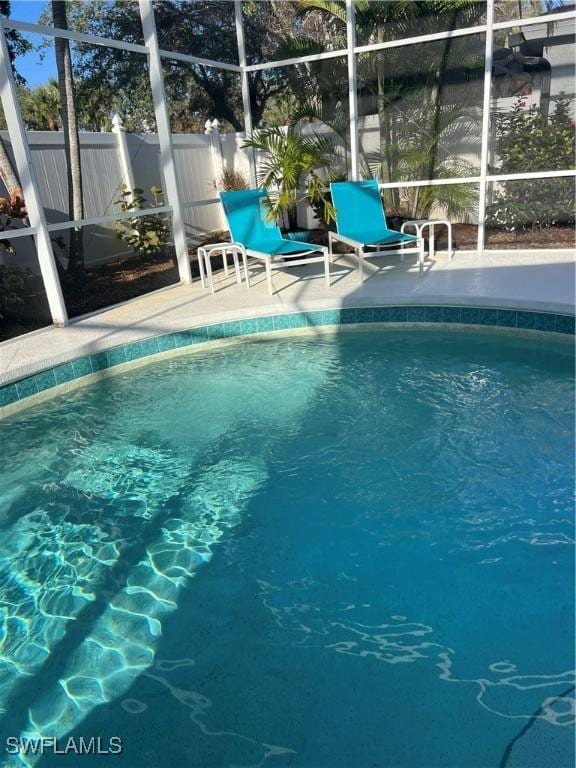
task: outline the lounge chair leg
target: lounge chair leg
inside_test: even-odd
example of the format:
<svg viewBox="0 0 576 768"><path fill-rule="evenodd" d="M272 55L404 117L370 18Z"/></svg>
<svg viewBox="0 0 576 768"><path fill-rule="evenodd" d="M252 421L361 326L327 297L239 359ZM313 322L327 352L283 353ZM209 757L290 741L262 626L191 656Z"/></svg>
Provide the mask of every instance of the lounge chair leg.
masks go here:
<svg viewBox="0 0 576 768"><path fill-rule="evenodd" d="M244 250L241 250L243 262L244 270L246 285L247 288L250 288L250 280L248 268L247 263L247 258L246 254Z"/></svg>
<svg viewBox="0 0 576 768"><path fill-rule="evenodd" d="M421 274L423 272L424 262L424 242L423 238L419 238L419 252L418 256L419 270Z"/></svg>
<svg viewBox="0 0 576 768"><path fill-rule="evenodd" d="M206 287L205 275L204 266L204 250L201 246L197 251L197 256L199 269L202 288L205 289Z"/></svg>
<svg viewBox="0 0 576 768"><path fill-rule="evenodd" d="M364 265L363 261L364 257L364 253L362 248L358 249L359 272L360 282L363 283L364 281Z"/></svg>
<svg viewBox="0 0 576 768"><path fill-rule="evenodd" d="M239 252L237 248L234 248L232 252L233 254L234 267L236 275L236 280L237 284L242 284L242 278L239 259Z"/></svg>
<svg viewBox="0 0 576 768"><path fill-rule="evenodd" d="M266 275L269 295L273 295L272 276L271 264L270 259L266 259L265 263L266 271Z"/></svg>
<svg viewBox="0 0 576 768"><path fill-rule="evenodd" d="M206 274L206 280L210 288L211 293L213 294L215 293L214 282L211 264L211 258L207 255L205 262Z"/></svg>

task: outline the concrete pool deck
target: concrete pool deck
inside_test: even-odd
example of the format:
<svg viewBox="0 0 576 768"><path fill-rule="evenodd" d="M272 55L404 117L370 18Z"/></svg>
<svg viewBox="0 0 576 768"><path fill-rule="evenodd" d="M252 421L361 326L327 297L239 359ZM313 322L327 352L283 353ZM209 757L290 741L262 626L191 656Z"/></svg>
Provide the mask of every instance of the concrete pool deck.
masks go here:
<svg viewBox="0 0 576 768"><path fill-rule="evenodd" d="M332 266L332 288L325 289L321 265L273 271L274 296L268 295L264 273L259 265L252 264L251 289L236 284L232 268L227 278L221 272L215 274L215 295L202 288L199 281L191 285L176 285L73 321L65 328L50 327L3 342L0 346L0 384L4 384L70 360L102 351L121 344L214 322L283 312L393 304L416 305L452 305L525 309L574 314L576 250L559 252L492 252L482 255L457 252L451 263L445 254L437 254L434 260L427 260L424 273L420 276L416 265L411 257L403 264L398 257L368 262L366 269L366 281L361 285L352 257L340 256Z"/></svg>

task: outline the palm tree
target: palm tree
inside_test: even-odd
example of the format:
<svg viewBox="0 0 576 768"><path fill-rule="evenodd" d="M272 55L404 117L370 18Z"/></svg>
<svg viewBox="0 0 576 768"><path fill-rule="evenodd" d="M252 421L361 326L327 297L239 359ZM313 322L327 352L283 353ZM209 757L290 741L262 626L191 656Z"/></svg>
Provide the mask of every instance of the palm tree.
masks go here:
<svg viewBox="0 0 576 768"><path fill-rule="evenodd" d="M457 158L443 157L443 141L465 136L469 142L476 132L474 111L459 104L451 104L445 87L450 66L462 51L455 51L453 40L449 39L430 46L420 58L414 72L407 66L406 51L400 48L358 55L357 74L359 89L368 102L373 101L378 117L380 139L377 151L363 158L364 171L372 174L384 181L437 177L449 171L451 175L469 175L470 165ZM472 25L477 19L482 6L472 0L428 0L416 3L405 0L394 2L372 2L368 0L357 0L355 7L356 37L360 44L376 43L455 28L458 24ZM341 45L345 46L346 13L342 3L331 0L299 0L299 15L322 14L328 26L340 28ZM412 194L411 214L424 215L434 203L434 193L429 194L417 189ZM469 197L460 186L453 194L442 194L442 204L449 203L451 214L461 210ZM400 193L393 189L390 194L394 208L400 209ZM471 64L470 56L464 56L460 67L464 70Z"/></svg>
<svg viewBox="0 0 576 768"><path fill-rule="evenodd" d="M22 89L20 101L24 120L27 126L34 130L43 130L58 131L60 118L60 98L57 80L51 80L44 84L40 85L32 90Z"/></svg>
<svg viewBox="0 0 576 768"><path fill-rule="evenodd" d="M55 49L61 112L64 135L64 146L67 162L67 171L69 206L69 214L74 220L83 218L83 202L79 136L74 96L74 85L70 49L68 39L55 37ZM69 260L68 271L77 276L83 272L84 266L82 229L71 229L70 237ZM52 0L52 12L54 27L67 30L66 0Z"/></svg>
<svg viewBox="0 0 576 768"><path fill-rule="evenodd" d="M259 164L259 184L271 192L270 217L280 221L285 213L288 217L289 229L294 230L297 226L297 205L306 200L327 223L334 219L334 208L325 197L325 181L320 177L319 172L324 174L329 181L334 175L335 146L331 140L322 136L302 136L294 126L290 126L286 129L274 127L257 130L243 143L242 147L248 147L265 154Z"/></svg>
<svg viewBox="0 0 576 768"><path fill-rule="evenodd" d="M405 31L407 21L413 16L415 3L410 0L391 0L387 2L372 2L368 0L358 0L355 4L355 19L357 40L363 44L385 42L390 25L394 24L397 33L400 26ZM297 13L302 17L312 14L320 14L331 28L339 29L340 35L336 34L336 39L340 40L343 48L346 47L346 10L343 3L332 0L300 0ZM384 79L384 68L381 60L376 70L377 98L377 106L380 117L380 145L384 162L388 146L389 125L385 108ZM369 58L360 58L360 65L369 63ZM362 66L360 66L356 75L362 80Z"/></svg>

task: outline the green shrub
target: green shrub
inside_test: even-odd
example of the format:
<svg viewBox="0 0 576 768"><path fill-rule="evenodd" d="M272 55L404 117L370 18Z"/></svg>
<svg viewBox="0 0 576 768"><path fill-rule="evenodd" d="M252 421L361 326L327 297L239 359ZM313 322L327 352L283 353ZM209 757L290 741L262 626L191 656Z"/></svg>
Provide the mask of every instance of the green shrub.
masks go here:
<svg viewBox="0 0 576 768"><path fill-rule="evenodd" d="M116 222L116 231L118 238L132 247L137 254L150 257L156 257L163 253L165 246L170 240L171 233L169 216L162 214L151 214L140 217L136 216ZM132 191L123 186L120 197L116 202L123 213L151 208L163 207L164 203L164 196L162 190L154 185L150 190L153 198L150 204L143 195L143 190L135 187Z"/></svg>
<svg viewBox="0 0 576 768"><path fill-rule="evenodd" d="M0 265L0 319L4 318L10 305L20 304L21 305L25 303L25 283L26 279L32 276L32 271L27 267L16 265Z"/></svg>
<svg viewBox="0 0 576 768"><path fill-rule="evenodd" d="M490 171L494 173L519 173L538 171L565 170L573 167L576 145L573 123L569 107L571 100L562 94L556 99L556 108L548 120L541 110L535 106L525 111L523 98L519 98L513 110L496 119L496 130L500 166ZM502 182L494 193L492 204L487 207L486 219L487 225L508 231L545 229L553 226L573 224L575 219L575 198L574 181L570 178L555 178L512 181Z"/></svg>

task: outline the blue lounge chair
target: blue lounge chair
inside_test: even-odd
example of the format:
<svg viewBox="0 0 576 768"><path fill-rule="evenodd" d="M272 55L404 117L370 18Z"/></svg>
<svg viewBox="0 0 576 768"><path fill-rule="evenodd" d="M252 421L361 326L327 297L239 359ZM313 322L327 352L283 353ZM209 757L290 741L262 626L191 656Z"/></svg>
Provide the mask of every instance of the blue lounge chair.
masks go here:
<svg viewBox="0 0 576 768"><path fill-rule="evenodd" d="M273 221L267 220L267 209L265 205L268 196L265 189L220 192L220 196L232 241L243 248L247 256L261 260L265 264L269 293L273 293L271 273L272 268L283 268L318 262L324 262L326 286L330 287L330 263L328 249L322 246L313 246L309 243L294 241L283 238L279 229Z"/></svg>
<svg viewBox="0 0 576 768"><path fill-rule="evenodd" d="M398 254L417 253L420 272L423 268L424 252L424 243L422 238L388 229L377 180L371 179L366 181L352 182L335 182L330 185L333 203L336 211L336 219L337 233L329 232L329 251L332 258L334 242L341 242L352 247L358 255L358 267L361 281L364 273L363 266L364 259L387 254ZM413 248L405 248L411 244L415 244ZM400 246L395 251L392 246Z"/></svg>

